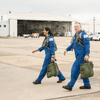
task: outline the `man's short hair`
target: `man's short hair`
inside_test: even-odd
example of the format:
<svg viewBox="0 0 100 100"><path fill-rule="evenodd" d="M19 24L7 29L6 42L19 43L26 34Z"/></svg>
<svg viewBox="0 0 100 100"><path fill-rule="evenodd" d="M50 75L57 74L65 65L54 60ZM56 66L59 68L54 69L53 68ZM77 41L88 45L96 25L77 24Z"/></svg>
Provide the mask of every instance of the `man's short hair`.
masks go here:
<svg viewBox="0 0 100 100"><path fill-rule="evenodd" d="M79 24L81 27L81 23L79 22L75 22L75 24Z"/></svg>

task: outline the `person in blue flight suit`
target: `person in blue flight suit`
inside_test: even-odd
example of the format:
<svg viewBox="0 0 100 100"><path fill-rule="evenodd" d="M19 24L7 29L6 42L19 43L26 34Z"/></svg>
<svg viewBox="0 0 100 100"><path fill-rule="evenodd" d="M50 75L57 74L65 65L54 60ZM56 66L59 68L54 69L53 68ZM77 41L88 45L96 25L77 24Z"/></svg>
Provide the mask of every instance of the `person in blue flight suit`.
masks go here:
<svg viewBox="0 0 100 100"><path fill-rule="evenodd" d="M38 51L42 52L40 51L45 50L45 59L43 64L42 69L38 77L33 83L34 84L41 84L42 79L43 79L47 72L47 66L52 62L50 61L54 61L55 52L55 48L53 35L51 31L50 32L50 28L46 27L44 30L45 39L44 40L42 45L39 49L31 51L33 52L31 53L36 53L34 52ZM65 80L65 78L59 70L58 78L60 79L56 82L59 83L60 83ZM47 41L49 42L46 42Z"/></svg>
<svg viewBox="0 0 100 100"><path fill-rule="evenodd" d="M70 82L66 85L61 88L63 88L68 90L71 91L80 73L80 65L82 62L83 64L85 60L88 60L90 51L90 44L88 36L86 32L82 31L82 27L80 23L78 22L76 22L74 26L74 28L76 32L72 39L71 44L64 52L64 56L65 55L67 51L72 51L70 50L74 49L76 59L74 63L73 64L71 71L71 78ZM81 86L80 89L91 89L91 86L88 78L84 78L86 79L83 79L84 86ZM83 45L82 46L82 42L81 43L77 42L76 41L76 40L80 33L81 35L81 40L83 41Z"/></svg>

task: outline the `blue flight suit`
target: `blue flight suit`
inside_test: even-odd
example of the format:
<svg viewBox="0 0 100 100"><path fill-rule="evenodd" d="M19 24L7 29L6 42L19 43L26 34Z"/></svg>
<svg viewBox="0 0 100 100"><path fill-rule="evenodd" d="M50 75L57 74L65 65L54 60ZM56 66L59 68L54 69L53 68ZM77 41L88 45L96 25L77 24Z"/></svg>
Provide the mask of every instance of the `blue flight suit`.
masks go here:
<svg viewBox="0 0 100 100"><path fill-rule="evenodd" d="M82 40L84 44L84 47L81 45L77 43L76 42L76 37L77 37L75 32L75 37L73 43L71 43L71 45L65 50L70 51L73 47L74 50L76 59L74 63L73 64L71 71L71 79L69 83L67 85L72 88L74 85L80 73L80 64L84 62L84 59L85 55L89 55L90 51L90 44L89 39L86 33L84 32L82 32L81 37ZM83 78L84 86L90 86L89 80L90 79L86 78L84 80ZM78 34L82 31L81 29L80 32Z"/></svg>
<svg viewBox="0 0 100 100"><path fill-rule="evenodd" d="M36 81L39 82L41 82L44 77L45 76L47 72L47 67L49 63L50 65L51 61L51 56L54 55L55 55L55 49L54 40L52 36L49 36L49 48L45 47L41 47L38 49L41 53L42 50L45 50L45 59L43 64L42 69ZM59 70L59 76L58 74L59 80L61 80L65 79L65 78ZM47 38L45 35L45 40Z"/></svg>

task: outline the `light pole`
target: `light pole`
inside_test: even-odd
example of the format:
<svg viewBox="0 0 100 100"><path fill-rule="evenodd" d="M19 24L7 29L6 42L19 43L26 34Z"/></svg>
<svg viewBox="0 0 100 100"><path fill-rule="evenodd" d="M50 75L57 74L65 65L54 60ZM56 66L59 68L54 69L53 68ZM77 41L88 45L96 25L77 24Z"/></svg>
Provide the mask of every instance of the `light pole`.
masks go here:
<svg viewBox="0 0 100 100"><path fill-rule="evenodd" d="M95 34L95 17L93 17L93 34Z"/></svg>

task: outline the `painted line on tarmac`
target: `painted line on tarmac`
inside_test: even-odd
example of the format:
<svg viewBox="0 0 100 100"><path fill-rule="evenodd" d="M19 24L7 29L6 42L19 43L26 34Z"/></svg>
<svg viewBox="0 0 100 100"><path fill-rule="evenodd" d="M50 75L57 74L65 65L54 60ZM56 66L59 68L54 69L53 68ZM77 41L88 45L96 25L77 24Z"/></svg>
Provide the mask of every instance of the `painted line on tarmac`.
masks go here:
<svg viewBox="0 0 100 100"><path fill-rule="evenodd" d="M97 92L93 92L84 94L76 95L66 96L55 98L43 99L46 100L51 100L58 99L62 99L72 97L80 96L90 94L99 93L100 91L95 91ZM70 91L69 90L69 92L70 92Z"/></svg>

